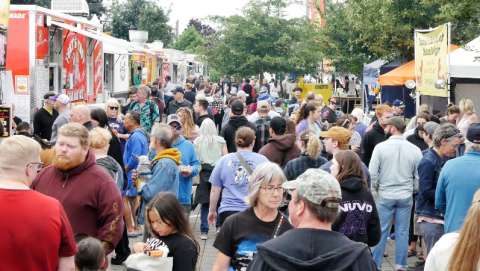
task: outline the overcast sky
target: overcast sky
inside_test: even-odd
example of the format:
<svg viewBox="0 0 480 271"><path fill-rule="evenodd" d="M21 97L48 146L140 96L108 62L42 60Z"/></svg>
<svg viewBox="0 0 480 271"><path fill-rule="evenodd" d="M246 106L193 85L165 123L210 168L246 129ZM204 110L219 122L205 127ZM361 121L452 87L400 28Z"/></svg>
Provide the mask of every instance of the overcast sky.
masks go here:
<svg viewBox="0 0 480 271"><path fill-rule="evenodd" d="M179 27L180 33L186 26L191 18L204 18L213 15L228 16L238 14L240 14L242 9L249 1L247 0L162 0L160 2L162 7L166 10L171 9L169 24L175 29L175 24L178 19L179 23ZM297 17L305 15L306 11L304 4L291 4L286 14L290 17Z"/></svg>
<svg viewBox="0 0 480 271"><path fill-rule="evenodd" d="M179 20L179 32L181 33L188 23L190 19L195 18L201 19L212 15L229 16L241 13L242 9L250 0L156 0L165 11L171 9L169 25L175 30L176 21ZM306 13L305 0L295 0L299 4L290 4L287 10L287 17L298 17L305 16ZM112 0L104 0L103 4L108 7L111 5ZM126 0L120 0L121 3Z"/></svg>

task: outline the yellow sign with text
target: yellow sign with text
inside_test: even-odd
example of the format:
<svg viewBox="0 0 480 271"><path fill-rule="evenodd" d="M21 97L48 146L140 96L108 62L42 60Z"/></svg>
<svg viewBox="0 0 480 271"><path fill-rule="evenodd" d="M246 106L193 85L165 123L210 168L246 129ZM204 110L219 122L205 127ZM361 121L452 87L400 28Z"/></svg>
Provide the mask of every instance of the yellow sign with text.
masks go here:
<svg viewBox="0 0 480 271"><path fill-rule="evenodd" d="M333 89L331 84L319 84L303 83L303 80L299 80L297 86L301 88L302 90L302 96L301 94L302 100L310 93L313 93L322 95L324 101L327 101L333 94Z"/></svg>
<svg viewBox="0 0 480 271"><path fill-rule="evenodd" d="M416 87L417 91L422 95L448 97L448 87L447 83L448 75L448 53L449 37L448 24L445 24L428 31L418 30L415 31L415 65Z"/></svg>

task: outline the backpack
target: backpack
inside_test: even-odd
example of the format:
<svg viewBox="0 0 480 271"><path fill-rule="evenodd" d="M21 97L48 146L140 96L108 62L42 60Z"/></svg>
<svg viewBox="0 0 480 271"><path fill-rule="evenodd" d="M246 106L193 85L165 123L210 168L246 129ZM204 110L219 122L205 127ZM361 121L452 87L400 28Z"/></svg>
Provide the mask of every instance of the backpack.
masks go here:
<svg viewBox="0 0 480 271"><path fill-rule="evenodd" d="M270 137L269 131L271 118L267 116L268 117L260 118L254 123L256 128L256 137L259 138L259 148L260 148L267 144Z"/></svg>

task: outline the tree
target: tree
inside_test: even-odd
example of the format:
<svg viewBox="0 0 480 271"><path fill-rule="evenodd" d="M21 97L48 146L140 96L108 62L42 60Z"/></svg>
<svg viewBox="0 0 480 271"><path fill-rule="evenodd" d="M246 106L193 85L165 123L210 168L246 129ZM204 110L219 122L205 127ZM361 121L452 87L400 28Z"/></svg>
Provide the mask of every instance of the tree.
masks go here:
<svg viewBox="0 0 480 271"><path fill-rule="evenodd" d="M191 53L200 53L205 43L205 41L201 34L193 27L187 27L177 39L173 45L173 48Z"/></svg>
<svg viewBox="0 0 480 271"><path fill-rule="evenodd" d="M404 61L413 59L414 39L413 34L415 29L428 29L448 22L452 22L452 43L462 44L474 38L480 31L480 2L475 0L460 0L456 1L440 0L352 0L348 1L328 1L326 9L326 26L320 30L321 50L326 57L332 60L337 71L354 73L360 75L363 64L381 58L389 60L398 59Z"/></svg>
<svg viewBox="0 0 480 271"><path fill-rule="evenodd" d="M149 32L149 36L148 41L161 40L166 45L170 44L173 38L172 29L167 23L168 21L168 14L164 12L162 8L155 3L147 0L129 0L120 2L118 1L114 1L111 8L112 20L108 27L110 28L114 37L120 38L128 40L128 36L129 30L141 30Z"/></svg>
<svg viewBox="0 0 480 271"><path fill-rule="evenodd" d="M199 19L190 19L189 24L188 22L187 28L190 27L194 27L196 31L202 35L204 37L210 36L211 35L215 33L215 30L210 26L201 22Z"/></svg>
<svg viewBox="0 0 480 271"><path fill-rule="evenodd" d="M312 33L316 31L305 19L284 19L283 10L286 6L285 1L279 0L258 0L250 3L244 11L242 16L221 17L216 20L220 26L219 30L208 38L205 50L206 57L210 67L222 74L245 76L258 75L263 76L263 72L277 73L290 72L306 73L315 71L322 58L317 49L318 41Z"/></svg>

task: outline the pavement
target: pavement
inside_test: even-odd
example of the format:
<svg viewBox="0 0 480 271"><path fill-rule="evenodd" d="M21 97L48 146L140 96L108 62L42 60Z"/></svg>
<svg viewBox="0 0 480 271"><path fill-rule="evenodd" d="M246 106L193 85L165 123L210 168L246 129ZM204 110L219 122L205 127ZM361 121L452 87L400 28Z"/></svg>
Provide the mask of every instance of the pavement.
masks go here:
<svg viewBox="0 0 480 271"><path fill-rule="evenodd" d="M208 239L206 241L200 240L200 205L190 214L190 222L194 230L197 239L200 243L201 250L199 256L197 263L197 271L207 271L212 270L213 265L217 251L213 246L213 244L215 237L215 231L211 229L208 235ZM394 241L390 240L389 239L386 251L389 257L384 258L381 271L395 271L394 252ZM420 271L424 269L417 269L413 268L417 259L416 257L409 257L408 260L409 267L409 271ZM110 267L112 271L126 271L126 266L122 266L114 265ZM139 237L134 238L130 238L130 247L132 247L135 242L141 242L143 238Z"/></svg>

